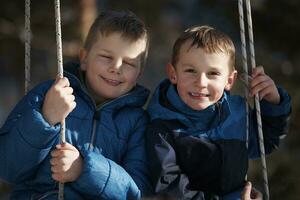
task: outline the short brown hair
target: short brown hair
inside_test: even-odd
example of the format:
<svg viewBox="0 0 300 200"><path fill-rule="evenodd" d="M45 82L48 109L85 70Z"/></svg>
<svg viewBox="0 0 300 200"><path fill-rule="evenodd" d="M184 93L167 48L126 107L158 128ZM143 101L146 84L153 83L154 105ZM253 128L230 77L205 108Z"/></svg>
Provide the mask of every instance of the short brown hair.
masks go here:
<svg viewBox="0 0 300 200"><path fill-rule="evenodd" d="M137 41L140 39L144 39L146 42L146 48L143 54L142 62L145 62L148 53L149 39L148 33L145 25L143 21L136 16L133 12L127 11L104 11L106 12L101 12L99 16L95 20L92 25L88 33L86 40L84 44L84 48L89 51L94 43L97 41L97 36L100 32L103 36L107 36L113 33L120 33L122 37L129 40L133 42Z"/></svg>
<svg viewBox="0 0 300 200"><path fill-rule="evenodd" d="M174 67L178 61L178 58L181 46L187 41L190 40L192 41L191 47L195 46L198 48L202 48L205 52L210 53L222 52L228 54L230 59L229 60L229 65L232 71L233 69L234 71L235 59L235 48L233 43L229 36L222 32L215 29L215 28L206 25L204 26L196 26L186 29L175 42L174 47L173 45L172 59L172 63Z"/></svg>

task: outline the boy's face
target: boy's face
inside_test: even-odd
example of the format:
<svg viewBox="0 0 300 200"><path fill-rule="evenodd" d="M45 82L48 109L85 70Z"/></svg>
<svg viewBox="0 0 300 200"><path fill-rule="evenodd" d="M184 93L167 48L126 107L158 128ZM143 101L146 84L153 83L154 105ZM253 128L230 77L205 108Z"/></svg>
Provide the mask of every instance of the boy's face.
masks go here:
<svg viewBox="0 0 300 200"><path fill-rule="evenodd" d="M89 51L83 49L80 53L81 67L86 73L86 82L89 89L96 101L101 101L116 98L130 91L136 84L137 79L141 72L141 56L146 47L146 41L142 39L134 42L124 38L118 33L113 33L107 36L103 36L99 32L97 40L93 45Z"/></svg>
<svg viewBox="0 0 300 200"><path fill-rule="evenodd" d="M202 110L215 103L222 97L224 90L230 90L235 80L237 72L235 70L230 72L229 65L229 55L222 53L206 53L202 48L190 47L192 41L187 41L182 46L178 56L176 66L168 65L167 68L169 78L172 83L177 85L177 90L180 97L188 106L195 110Z"/></svg>

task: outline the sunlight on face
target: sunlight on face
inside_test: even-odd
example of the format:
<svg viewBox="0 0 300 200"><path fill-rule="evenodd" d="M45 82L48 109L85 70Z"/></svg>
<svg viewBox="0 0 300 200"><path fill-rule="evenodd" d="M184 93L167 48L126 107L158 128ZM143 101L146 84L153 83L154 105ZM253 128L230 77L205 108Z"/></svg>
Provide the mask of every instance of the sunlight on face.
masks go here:
<svg viewBox="0 0 300 200"><path fill-rule="evenodd" d="M136 84L137 79L141 72L141 63L142 55L146 47L146 42L144 38L137 41L133 42L121 36L121 33L113 33L107 36L103 36L99 32L97 41L88 52L84 50L80 53L81 66L82 70L86 71L86 80L89 90L97 101L102 101L108 99L113 99L125 94L131 90Z"/></svg>

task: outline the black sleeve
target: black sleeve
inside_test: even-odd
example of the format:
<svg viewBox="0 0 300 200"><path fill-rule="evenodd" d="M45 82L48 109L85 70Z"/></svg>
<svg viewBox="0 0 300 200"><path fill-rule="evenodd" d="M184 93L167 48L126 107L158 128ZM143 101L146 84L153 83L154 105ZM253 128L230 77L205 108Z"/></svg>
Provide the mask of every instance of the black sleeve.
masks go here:
<svg viewBox="0 0 300 200"><path fill-rule="evenodd" d="M290 116L288 115L283 115L275 117L267 116L262 116L262 120L264 137L264 142L266 154L270 154L273 150L278 148L279 147L280 139L285 137L287 135L289 126Z"/></svg>
<svg viewBox="0 0 300 200"><path fill-rule="evenodd" d="M278 149L280 142L280 140L284 138L287 135L289 126L290 118L290 114L286 114L288 115L272 116L261 115L264 140L265 152L267 154L269 154L273 152L273 150ZM254 156L250 153L250 157L258 157L258 155L255 155L259 152L258 139L258 131L257 120L255 111L254 111L250 114L254 117L250 117L250 121L253 125L251 126L253 130L250 131L250 133L254 133L254 137L253 140L255 138L253 147L254 147L258 148L253 152L257 152Z"/></svg>
<svg viewBox="0 0 300 200"><path fill-rule="evenodd" d="M291 105L291 98L289 94L283 88L278 86L277 88L280 96L280 100L279 104L275 105L263 100L260 101L261 109L262 125L264 137L264 141L265 149L266 154L270 154L274 149L277 149L280 143L280 139L284 138L287 135L289 126L290 116L292 110ZM257 126L256 115L255 110L253 113L254 117L253 117L256 131L257 133Z"/></svg>
<svg viewBox="0 0 300 200"><path fill-rule="evenodd" d="M182 169L178 166L177 160L176 153L174 149L174 140L171 136L171 131L162 123L158 120L151 122L148 127L146 131L146 143L147 151L149 162L149 166L151 173L151 177L154 188L156 194L160 194L165 197L174 197L177 199L192 199L205 200L204 193L199 191L193 191L188 188L189 182L187 175L183 173Z"/></svg>

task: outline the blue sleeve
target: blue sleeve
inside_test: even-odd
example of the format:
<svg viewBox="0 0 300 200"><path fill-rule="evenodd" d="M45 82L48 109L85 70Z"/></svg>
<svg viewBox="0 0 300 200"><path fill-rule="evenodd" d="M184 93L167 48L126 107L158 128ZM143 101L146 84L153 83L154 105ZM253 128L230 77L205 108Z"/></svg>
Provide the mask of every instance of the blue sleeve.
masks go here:
<svg viewBox="0 0 300 200"><path fill-rule="evenodd" d="M117 164L113 161L105 157L101 154L101 150L95 147L92 151L87 149L89 148L85 147L80 150L84 160L84 166L80 176L72 185L76 190L81 192L86 197L90 199L138 199L141 197L141 193L131 177L121 166Z"/></svg>
<svg viewBox="0 0 300 200"><path fill-rule="evenodd" d="M278 88L279 93L281 99L279 104L275 105L267 102L263 100L260 102L261 108L261 113L263 133L264 139L265 153L270 154L273 150L279 148L280 140L285 137L288 132L291 110L291 98L286 91L279 87ZM260 156L259 151L257 122L255 110L250 115L249 149L249 154L250 158L259 158Z"/></svg>
<svg viewBox="0 0 300 200"><path fill-rule="evenodd" d="M80 150L84 159L84 168L79 178L73 183L73 187L77 190L81 192L86 196L92 199L140 199L144 195L149 193L151 187L148 178L149 174L148 173L145 154L144 137L144 131L146 126L147 120L146 116L142 116L138 121L132 134L129 138L126 153L124 154L123 161L120 165L102 155L100 150L95 148L90 152L85 146Z"/></svg>
<svg viewBox="0 0 300 200"><path fill-rule="evenodd" d="M241 200L241 193L243 192L243 188L238 188L240 189L237 189L221 197L220 199L225 200Z"/></svg>
<svg viewBox="0 0 300 200"><path fill-rule="evenodd" d="M60 130L60 126L50 126L44 119L40 111L44 94L46 88L42 87L42 88L35 89L26 95L16 106L7 119L0 131L0 177L9 182L15 183L23 181L33 176L40 163L45 159L56 139L57 134Z"/></svg>
<svg viewBox="0 0 300 200"><path fill-rule="evenodd" d="M282 88L281 87L277 87L280 97L280 103L276 105L268 102L264 100L261 100L260 104L261 106L261 112L262 116L275 116L286 115L290 114L291 110L291 98L287 92Z"/></svg>

